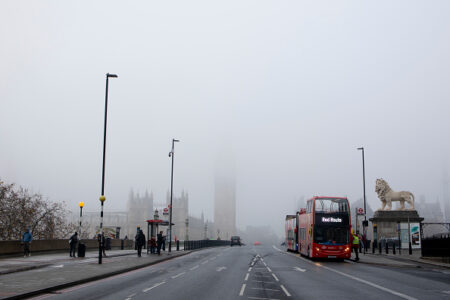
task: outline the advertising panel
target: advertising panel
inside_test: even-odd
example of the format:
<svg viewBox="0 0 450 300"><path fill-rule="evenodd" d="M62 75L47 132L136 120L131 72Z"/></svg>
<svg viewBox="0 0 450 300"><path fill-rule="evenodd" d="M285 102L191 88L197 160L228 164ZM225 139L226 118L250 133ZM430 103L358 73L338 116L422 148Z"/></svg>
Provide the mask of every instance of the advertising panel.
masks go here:
<svg viewBox="0 0 450 300"><path fill-rule="evenodd" d="M400 230L401 246L404 250L405 249L409 248L409 239L410 237L411 244L413 249L420 249L421 245L420 234L420 224L415 222L411 222L409 225L410 231L408 237L408 223L406 222L404 223L400 223Z"/></svg>

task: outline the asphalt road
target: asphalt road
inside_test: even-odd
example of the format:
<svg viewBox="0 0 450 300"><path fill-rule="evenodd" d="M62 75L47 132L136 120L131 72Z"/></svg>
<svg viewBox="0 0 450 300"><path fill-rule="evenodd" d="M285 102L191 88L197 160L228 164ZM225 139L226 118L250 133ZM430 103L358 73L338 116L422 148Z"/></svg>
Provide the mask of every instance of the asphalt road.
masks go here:
<svg viewBox="0 0 450 300"><path fill-rule="evenodd" d="M194 252L188 255L138 270L38 297L38 299L120 299L124 300L147 299L333 299L450 299L450 271L443 269L437 269L433 267L412 268L381 266L350 262L312 261L281 250L274 246L242 246L211 248Z"/></svg>

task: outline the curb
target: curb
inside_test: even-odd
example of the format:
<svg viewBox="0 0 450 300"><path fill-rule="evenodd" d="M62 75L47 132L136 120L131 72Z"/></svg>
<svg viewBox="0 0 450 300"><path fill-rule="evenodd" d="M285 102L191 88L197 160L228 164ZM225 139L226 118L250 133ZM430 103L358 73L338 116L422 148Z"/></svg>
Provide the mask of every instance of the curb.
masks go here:
<svg viewBox="0 0 450 300"><path fill-rule="evenodd" d="M22 299L28 297L34 296L54 291L85 283L95 281L113 276L147 267L161 262L166 261L192 253L188 251L175 256L168 256L165 258L155 261L145 263L140 265L134 266L119 270L90 277L49 287L42 289L16 295L8 297L1 299Z"/></svg>

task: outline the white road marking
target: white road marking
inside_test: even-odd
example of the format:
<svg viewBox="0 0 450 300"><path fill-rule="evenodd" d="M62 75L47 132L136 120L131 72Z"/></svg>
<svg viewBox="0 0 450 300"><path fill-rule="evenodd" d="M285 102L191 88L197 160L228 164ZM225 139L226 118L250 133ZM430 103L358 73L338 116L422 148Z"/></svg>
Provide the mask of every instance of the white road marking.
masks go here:
<svg viewBox="0 0 450 300"><path fill-rule="evenodd" d="M132 294L126 297L131 298L137 294L135 293Z"/></svg>
<svg viewBox="0 0 450 300"><path fill-rule="evenodd" d="M255 269L267 269L264 267L255 267Z"/></svg>
<svg viewBox="0 0 450 300"><path fill-rule="evenodd" d="M282 250L278 248L274 245L272 245L273 248L278 251L282 252Z"/></svg>
<svg viewBox="0 0 450 300"><path fill-rule="evenodd" d="M264 266L266 266L268 265L264 262L263 261Z"/></svg>
<svg viewBox="0 0 450 300"><path fill-rule="evenodd" d="M271 276L259 275L254 275L254 277L263 277L268 278L266 277L271 278Z"/></svg>
<svg viewBox="0 0 450 300"><path fill-rule="evenodd" d="M61 268L65 266L62 264L61 265L57 265L51 266L54 268Z"/></svg>
<svg viewBox="0 0 450 300"><path fill-rule="evenodd" d="M195 266L191 268L190 269L190 270L194 270L198 268L200 266L198 265Z"/></svg>
<svg viewBox="0 0 450 300"><path fill-rule="evenodd" d="M208 260L204 261L200 264L204 264L208 263Z"/></svg>
<svg viewBox="0 0 450 300"><path fill-rule="evenodd" d="M212 257L212 258L209 259L212 260L216 259L216 257Z"/></svg>
<svg viewBox="0 0 450 300"><path fill-rule="evenodd" d="M275 279L278 283L279 280L275 274L271 273L271 274Z"/></svg>
<svg viewBox="0 0 450 300"><path fill-rule="evenodd" d="M248 297L248 299L252 299L265 300L278 300L280 299L272 298L267 298L253 297Z"/></svg>
<svg viewBox="0 0 450 300"><path fill-rule="evenodd" d="M266 267L269 272L272 272L272 270L268 267Z"/></svg>
<svg viewBox="0 0 450 300"><path fill-rule="evenodd" d="M268 281L270 282L264 281L253 280L253 282L259 282L269 284L275 284L277 283L273 282Z"/></svg>
<svg viewBox="0 0 450 300"><path fill-rule="evenodd" d="M250 288L252 289L259 290L274 291L278 292L281 290L276 289L272 289L262 288Z"/></svg>
<svg viewBox="0 0 450 300"><path fill-rule="evenodd" d="M249 276L249 273L247 273L245 279L243 280L247 281Z"/></svg>
<svg viewBox="0 0 450 300"><path fill-rule="evenodd" d="M220 272L221 271L227 269L225 268L227 267L224 266L216 268L216 271Z"/></svg>
<svg viewBox="0 0 450 300"><path fill-rule="evenodd" d="M147 292L152 289L157 287L165 283L165 282L166 281L162 282L156 284L149 288L143 290L143 292Z"/></svg>
<svg viewBox="0 0 450 300"><path fill-rule="evenodd" d="M323 268L341 275L352 279L368 285L373 287L384 291L402 298L404 299L413 300L418 300L415 298L395 291L390 289L368 281L336 270L322 265L320 264L314 264L316 265ZM298 257L305 261L311 263L313 263L301 257Z"/></svg>
<svg viewBox="0 0 450 300"><path fill-rule="evenodd" d="M262 258L259 259L262 261L264 261L264 259Z"/></svg>
<svg viewBox="0 0 450 300"><path fill-rule="evenodd" d="M306 270L307 269L303 269L298 267L294 267L294 268L296 271L305 272Z"/></svg>
<svg viewBox="0 0 450 300"><path fill-rule="evenodd" d="M243 284L240 291L239 296L243 296L246 285L247 284Z"/></svg>
<svg viewBox="0 0 450 300"><path fill-rule="evenodd" d="M253 267L249 267L248 272L251 272L252 268Z"/></svg>
<svg viewBox="0 0 450 300"><path fill-rule="evenodd" d="M253 263L252 261L251 266L254 266L254 262Z"/></svg>
<svg viewBox="0 0 450 300"><path fill-rule="evenodd" d="M171 277L173 279L174 279L185 274L187 272L184 272L180 273L176 275Z"/></svg>
<svg viewBox="0 0 450 300"><path fill-rule="evenodd" d="M288 298L289 297L292 295L286 290L286 288L282 285L280 285L280 286Z"/></svg>

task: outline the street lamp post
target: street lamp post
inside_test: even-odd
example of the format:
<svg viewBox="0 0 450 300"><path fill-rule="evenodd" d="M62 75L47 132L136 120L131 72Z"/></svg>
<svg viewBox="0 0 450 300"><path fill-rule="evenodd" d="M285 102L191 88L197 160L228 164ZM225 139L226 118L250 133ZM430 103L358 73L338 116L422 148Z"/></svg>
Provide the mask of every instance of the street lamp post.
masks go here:
<svg viewBox="0 0 450 300"><path fill-rule="evenodd" d="M357 149L362 151L362 158L363 176L363 191L364 209L364 219L363 228L364 244L365 242L366 230L367 221L366 216L366 200L365 181L365 164L364 151L364 147L359 147L361 148L357 148ZM364 245L364 252L366 252L366 245L365 243Z"/></svg>
<svg viewBox="0 0 450 300"><path fill-rule="evenodd" d="M169 215L170 213L169 222L169 247L168 251L169 253L171 252L172 238L172 212L173 192L173 179L174 159L174 144L175 142L179 142L179 140L173 139L172 140L172 149L170 153L169 151L169 157L173 158L172 159L171 170L171 185L170 204L170 210Z"/></svg>
<svg viewBox="0 0 450 300"><path fill-rule="evenodd" d="M102 175L101 195L99 199L101 203L100 225L99 248L99 259L98 263L102 265L102 248L104 247L103 242L103 212L104 202L106 199L104 195L105 171L105 163L106 143L107 121L108 96L108 88L109 78L115 78L119 77L115 74L106 73L106 80L105 103L104 126L103 152Z"/></svg>
<svg viewBox="0 0 450 300"><path fill-rule="evenodd" d="M80 240L81 240L81 236L82 220L82 210L84 206L84 202L80 201L82 202L79 202L80 212L79 227Z"/></svg>

